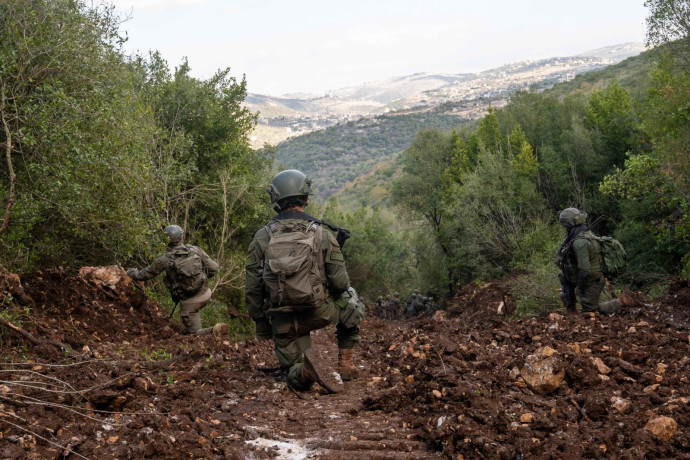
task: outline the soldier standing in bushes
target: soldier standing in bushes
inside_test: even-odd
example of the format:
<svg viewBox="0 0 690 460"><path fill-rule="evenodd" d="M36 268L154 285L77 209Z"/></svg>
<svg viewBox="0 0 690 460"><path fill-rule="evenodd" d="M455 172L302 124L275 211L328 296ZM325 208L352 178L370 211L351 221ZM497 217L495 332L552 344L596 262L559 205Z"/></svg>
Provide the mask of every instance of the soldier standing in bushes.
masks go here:
<svg viewBox="0 0 690 460"><path fill-rule="evenodd" d="M167 252L141 271L134 268L127 270L127 274L136 281L145 281L153 278L165 271L164 283L168 288L175 304L180 303L180 316L188 334L199 335L204 335L212 333L217 336L227 335L229 328L225 323L219 323L211 328L201 328L201 321L200 310L206 306L210 300L212 291L207 287L207 279L215 276L219 269L219 265L214 261L199 247L182 243L184 232L182 228L176 225L170 225L163 230L168 240Z"/></svg>
<svg viewBox="0 0 690 460"><path fill-rule="evenodd" d="M308 197L312 193L311 182L301 171L286 169L275 176L268 191L272 203L277 203L278 214L271 219L267 225L256 232L248 250L246 265L245 298L248 311L256 325L256 335L259 340L273 339L277 358L287 374L288 385L299 391L308 391L316 381L329 392L338 392L343 384L311 345L310 331L335 324L339 350L339 373L342 381L356 378L357 370L353 361L353 347L360 341L359 322L364 318L364 306L350 286L340 243L326 227L334 227L305 213ZM350 233L339 228L339 236L343 233L342 243Z"/></svg>
<svg viewBox="0 0 690 460"><path fill-rule="evenodd" d="M634 307L640 305L630 291L624 291L620 297L600 304L599 300L605 284L605 280L602 270L602 259L600 243L586 225L587 214L575 208L567 208L559 213L559 222L565 229L567 236L558 249L556 257L556 264L562 269L558 276L561 283L561 299L568 313L577 313L576 302L576 294L579 294L582 312L597 312L608 314L615 312L621 307Z"/></svg>

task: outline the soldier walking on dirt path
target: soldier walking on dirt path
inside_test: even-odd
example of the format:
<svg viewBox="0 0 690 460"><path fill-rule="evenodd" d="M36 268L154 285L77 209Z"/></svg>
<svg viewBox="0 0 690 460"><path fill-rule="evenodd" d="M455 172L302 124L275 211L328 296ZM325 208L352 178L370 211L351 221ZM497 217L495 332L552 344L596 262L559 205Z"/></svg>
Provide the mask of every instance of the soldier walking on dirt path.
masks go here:
<svg viewBox="0 0 690 460"><path fill-rule="evenodd" d="M395 292L389 304L389 307L391 319L398 319L400 316L400 312L401 302L399 293Z"/></svg>
<svg viewBox="0 0 690 460"><path fill-rule="evenodd" d="M587 214L575 208L567 208L559 213L559 222L565 229L567 236L561 244L556 254L556 264L562 269L558 276L561 283L561 299L568 313L577 313L576 302L576 294L579 294L582 312L598 312L606 314L612 313L623 307L635 307L640 305L631 292L625 290L620 297L600 304L599 300L605 284L605 280L602 270L602 262L601 245L594 235L586 225Z"/></svg>
<svg viewBox="0 0 690 460"><path fill-rule="evenodd" d="M338 229L305 213L308 197L312 192L310 179L298 170L285 170L275 176L268 191L272 203L277 203L278 214L271 219L267 225L256 232L248 250L246 265L245 298L248 311L256 325L256 337L260 340L273 339L277 358L287 374L288 385L299 391L309 391L316 381L329 392L338 392L342 387L342 380L354 379L358 372L353 360L353 347L360 341L359 324L364 316L364 306L349 283L341 247L350 232ZM335 324L339 350L339 378L312 347L310 332ZM343 241L338 241L326 227L337 230Z"/></svg>
<svg viewBox="0 0 690 460"><path fill-rule="evenodd" d="M210 300L212 291L207 287L207 279L214 277L219 269L219 265L214 261L199 247L183 243L184 230L176 225L170 225L163 230L168 240L167 252L141 271L134 268L127 270L127 274L136 281L145 281L153 278L165 271L164 283L168 287L175 305L179 302L181 319L186 329L187 334L204 335L212 333L219 337L227 335L229 328L225 323L219 323L211 328L201 328L200 310L206 306Z"/></svg>
<svg viewBox="0 0 690 460"><path fill-rule="evenodd" d="M384 301L383 296L379 295L377 299L376 308L377 315L379 319L384 319L385 315L384 305Z"/></svg>

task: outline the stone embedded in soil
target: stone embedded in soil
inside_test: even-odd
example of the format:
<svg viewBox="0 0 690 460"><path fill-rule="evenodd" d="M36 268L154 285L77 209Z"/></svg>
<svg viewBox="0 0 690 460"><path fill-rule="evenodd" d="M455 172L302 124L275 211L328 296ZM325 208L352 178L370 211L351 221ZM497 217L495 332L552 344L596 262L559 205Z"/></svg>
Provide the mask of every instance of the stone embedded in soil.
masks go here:
<svg viewBox="0 0 690 460"><path fill-rule="evenodd" d="M575 343L576 344L568 344L567 347L574 353L579 354L581 353L581 349L579 344Z"/></svg>
<svg viewBox="0 0 690 460"><path fill-rule="evenodd" d="M643 390L644 393L652 393L657 391L657 390L660 386L660 384L655 384L645 387Z"/></svg>
<svg viewBox="0 0 690 460"><path fill-rule="evenodd" d="M619 397L612 397L611 400L612 405L619 413L624 414L630 411L632 404L631 400Z"/></svg>
<svg viewBox="0 0 690 460"><path fill-rule="evenodd" d="M556 352L548 347L544 347L544 349L537 350L535 354L527 356L526 361L521 371L521 374L527 385L534 391L539 394L544 395L551 393L556 390L563 380L565 376L565 369L563 369L557 356L551 354L547 355L543 354L545 349L548 349L546 353Z"/></svg>
<svg viewBox="0 0 690 460"><path fill-rule="evenodd" d="M79 271L79 276L88 281L101 287L105 286L114 287L126 276L125 270L119 266L103 266L101 267L82 267ZM126 286L131 282L127 279Z"/></svg>
<svg viewBox="0 0 690 460"><path fill-rule="evenodd" d="M539 350L537 350L537 353L540 353L545 356L553 356L553 355L558 353L557 351L552 348L548 346L546 346Z"/></svg>
<svg viewBox="0 0 690 460"><path fill-rule="evenodd" d="M10 297L17 300L22 305L27 305L32 302L29 296L25 292L21 282L20 277L16 274L5 271L0 268L0 305Z"/></svg>
<svg viewBox="0 0 690 460"><path fill-rule="evenodd" d="M667 441L677 432L677 422L673 418L665 416L661 416L649 420L645 426L644 429L650 432L657 440Z"/></svg>
<svg viewBox="0 0 690 460"><path fill-rule="evenodd" d="M611 368L610 368L604 364L602 360L600 358L596 357L597 358L592 358L592 362L596 367L599 373L602 374L607 375L611 373Z"/></svg>
<svg viewBox="0 0 690 460"><path fill-rule="evenodd" d="M521 415L520 420L521 423L531 423L534 419L534 414L530 413L525 413Z"/></svg>

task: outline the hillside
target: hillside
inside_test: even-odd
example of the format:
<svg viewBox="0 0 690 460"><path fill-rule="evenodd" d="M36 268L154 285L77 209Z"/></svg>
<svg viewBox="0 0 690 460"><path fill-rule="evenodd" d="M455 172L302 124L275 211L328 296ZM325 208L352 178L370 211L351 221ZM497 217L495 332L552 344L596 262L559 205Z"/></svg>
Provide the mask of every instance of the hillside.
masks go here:
<svg viewBox="0 0 690 460"><path fill-rule="evenodd" d="M570 81L557 83L544 92L562 98L568 95L580 94L587 95L608 85L611 81L615 80L635 97L643 97L648 87L654 66L651 52L646 51L636 56L630 57L618 63L599 70L579 75Z"/></svg>
<svg viewBox="0 0 690 460"><path fill-rule="evenodd" d="M570 81L554 84L545 81L540 85L535 85L532 90L540 91L561 98L571 95L583 94L587 95L596 90L604 87L612 81L616 80L635 97L643 97L646 93L653 67L653 62L648 51L639 55L628 58L616 64L602 69L579 75ZM385 204L389 193L390 178L394 175L398 167L394 162L395 156L389 156L389 161L377 165L375 169L367 169L367 172L341 188L337 195L340 202L348 209L353 209L361 205L374 206ZM469 119L475 119L483 115L490 102L493 107L500 107L506 103L508 99L498 98L493 100L476 101L475 112L470 114L464 113ZM450 113L454 110L458 111L458 106L452 106ZM472 125L472 121L466 120L463 124ZM439 111L445 109L446 105L439 107ZM283 145L290 145L292 141L288 141ZM329 134L334 134L338 131L333 131Z"/></svg>
<svg viewBox="0 0 690 460"><path fill-rule="evenodd" d="M337 192L345 185L370 170L377 163L395 156L411 142L417 131L431 126L446 131L466 123L458 116L445 108L440 109L400 112L386 114L350 122L300 136L280 144L277 150L277 162L287 167L300 169L315 180L319 199L325 199Z"/></svg>
<svg viewBox="0 0 690 460"><path fill-rule="evenodd" d="M577 75L606 67L628 57L639 54L645 49L641 43L626 43L582 53L576 56L554 57L531 61L516 62L479 72L454 74L422 73L391 78L333 90L319 95L299 94L276 96L248 94L244 104L249 110L259 113L259 124L252 137L252 146L261 147L266 141L274 145L280 141L364 117L368 117L394 110L406 110L422 106L433 108L442 104L483 99L503 99L515 90L527 88L534 85L549 86L557 82L570 80Z"/></svg>

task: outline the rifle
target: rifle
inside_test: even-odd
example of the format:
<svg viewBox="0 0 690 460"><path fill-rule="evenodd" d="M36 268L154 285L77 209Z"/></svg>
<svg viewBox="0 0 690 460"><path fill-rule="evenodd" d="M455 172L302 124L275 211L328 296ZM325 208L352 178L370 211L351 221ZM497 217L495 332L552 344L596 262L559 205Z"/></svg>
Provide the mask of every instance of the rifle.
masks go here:
<svg viewBox="0 0 690 460"><path fill-rule="evenodd" d="M169 319L171 319L180 302L179 298L175 297L173 297L174 305L174 307L169 316Z"/></svg>
<svg viewBox="0 0 690 460"><path fill-rule="evenodd" d="M344 245L347 239L349 239L351 235L350 231L344 228L337 226L316 218L304 212L294 210L282 211L278 204L276 204L273 209L279 214L273 218L275 219L286 218L293 218L306 220L327 226L332 232L337 232L336 239L341 249Z"/></svg>
<svg viewBox="0 0 690 460"><path fill-rule="evenodd" d="M559 253L565 254L570 248L573 242L579 234L584 232L597 225L600 220L606 217L605 215L601 215L590 224L585 226L578 232L568 236L559 249Z"/></svg>

